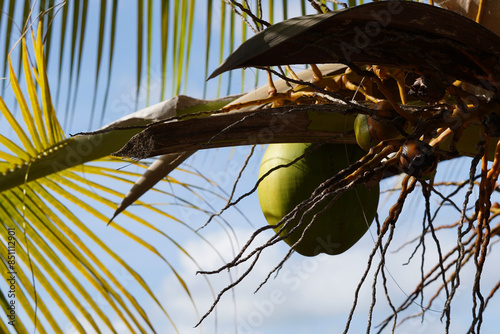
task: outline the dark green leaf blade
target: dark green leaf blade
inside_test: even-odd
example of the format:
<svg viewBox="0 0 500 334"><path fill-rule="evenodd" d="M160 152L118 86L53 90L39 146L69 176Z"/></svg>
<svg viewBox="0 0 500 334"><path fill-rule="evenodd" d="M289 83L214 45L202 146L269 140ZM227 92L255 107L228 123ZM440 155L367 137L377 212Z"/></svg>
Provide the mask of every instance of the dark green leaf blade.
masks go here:
<svg viewBox="0 0 500 334"><path fill-rule="evenodd" d="M411 2L375 2L329 13L298 17L276 24L256 35L240 46L209 78L212 78L226 71L244 67L320 63L366 64L389 66L425 72L440 72L443 76L478 84L485 84L481 77L496 76L500 75L500 37L471 20L453 12L421 3ZM494 90L490 85L487 89Z"/></svg>

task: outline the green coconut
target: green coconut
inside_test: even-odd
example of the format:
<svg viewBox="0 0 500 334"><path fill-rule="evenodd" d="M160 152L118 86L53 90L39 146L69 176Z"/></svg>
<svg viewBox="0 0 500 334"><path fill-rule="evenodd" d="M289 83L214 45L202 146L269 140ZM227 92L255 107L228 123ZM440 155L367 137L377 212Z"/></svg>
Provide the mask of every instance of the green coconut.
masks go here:
<svg viewBox="0 0 500 334"><path fill-rule="evenodd" d="M362 114L358 114L355 119L354 124L354 130L357 143L362 148L367 151L372 147L383 141L397 138L401 138L401 133L395 125L377 120L370 116ZM402 128L404 128L404 121L400 119L394 121Z"/></svg>
<svg viewBox="0 0 500 334"><path fill-rule="evenodd" d="M287 214L293 210L298 204L310 197L311 193L322 183L363 156L365 152L356 145L332 144L324 144L295 163L291 166L277 169L263 179L258 188L258 195L261 208L266 219L270 225L275 225ZM370 188L364 185L360 185L343 193L326 211L318 215L306 232L301 242L294 246L294 250L305 256L314 256L320 253L332 255L343 253L351 247L365 234L374 218L377 210L379 195L379 188L378 184ZM288 164L305 153L314 144L304 143L294 143L290 144L271 144L267 149L262 160L259 173L259 178L275 167L281 165ZM330 200L323 202L310 213L304 216L304 223L291 234L283 240L290 246L294 245L300 238L305 228L312 220L313 215L321 211L329 204ZM300 217L304 214L305 208L292 220L279 235L284 236L299 223ZM278 232L283 224L273 229Z"/></svg>

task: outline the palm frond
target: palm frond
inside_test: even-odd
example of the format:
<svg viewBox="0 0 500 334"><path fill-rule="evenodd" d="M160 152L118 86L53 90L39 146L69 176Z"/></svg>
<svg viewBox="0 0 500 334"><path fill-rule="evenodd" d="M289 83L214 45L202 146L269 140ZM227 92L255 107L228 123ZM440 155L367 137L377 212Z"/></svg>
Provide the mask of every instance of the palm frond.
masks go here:
<svg viewBox="0 0 500 334"><path fill-rule="evenodd" d="M41 1L31 6L31 1L0 1L0 21L6 21L0 34L2 42L4 66L0 67L0 77L8 76L7 58L15 43L29 25L39 17L45 15L42 31L50 58L49 71L57 80L56 93L53 103L65 112L59 116L65 131L75 126L76 109L83 89L91 88L89 129L102 125L105 118L110 116L110 105L109 96L114 76L118 73L116 61L116 41L122 39L137 39L120 48L120 54L127 54L134 78L131 101L127 101L128 108L132 111L181 93L190 94L190 82L204 82L203 97L215 96L217 92L241 93L248 86L255 86L255 75L243 77L240 84L234 82L233 74L227 74L218 81L205 82L207 75L228 55L232 52L234 47L247 39L248 25L257 30L261 29L262 25L253 23L251 18L228 0L213 1L209 0L198 2L192 0L168 1L139 0L123 3L113 0L97 2L81 1ZM281 0L262 1L263 11L259 13L258 2L232 1L262 16L262 20L276 22L288 17L315 12L308 1L292 2ZM206 55L201 70L192 68L200 53ZM135 22L123 19L127 10L135 10ZM92 63L82 57L89 47L96 50L91 57ZM97 27L89 26L89 13L96 17ZM133 26L135 32L132 36L124 35L129 33L124 24ZM207 31L203 36L195 36L196 29ZM21 74L22 67L19 61L19 68L14 68L17 76ZM238 19L237 12L247 21L247 25ZM83 69L94 76L82 76ZM161 45L159 53L155 44ZM8 83L3 79L2 88ZM199 21L198 17L207 17ZM218 49L218 55L212 51Z"/></svg>
<svg viewBox="0 0 500 334"><path fill-rule="evenodd" d="M28 332L34 325L38 333L62 332L63 319L80 332L85 332L87 326L97 332L108 330L116 332L116 318L132 332L155 331L155 326L145 310L143 300L138 300L128 286L122 283L110 269L110 263L123 269L133 280L138 289L160 309L176 331L176 326L167 308L137 271L109 246L107 240L94 231L101 224L104 228L110 220L106 210L115 210L123 194L112 185L127 183L132 184L142 173L119 170L115 166L122 166L124 162L107 156L138 131L141 127L121 133L119 140L112 130L98 135L84 135L66 138L57 119L48 82L41 23L33 41L34 56L31 65L26 40L22 41L22 62L26 88L21 87L11 62L8 63L10 85L22 117L21 123L0 96L0 109L16 137L12 139L0 134L0 189L0 216L3 227L0 234L4 246L0 251L0 258L4 268L15 276L15 295L2 295L0 302L7 307L14 300L17 304L15 323L17 330ZM197 308L188 286L173 264L152 244L139 237L137 230L147 230L161 237L183 254L200 269L201 267L178 242L161 228L130 211L124 211L124 217L129 222L125 228L119 223L112 223L106 229L113 238L124 238L160 260L175 276L197 315ZM196 234L193 229L174 216L146 203L137 200L135 204L152 214L174 222ZM202 103L212 104L206 101L195 103L180 108L166 109L167 116L202 108ZM128 118L118 124L146 124L161 116ZM111 307L105 308L95 301L96 296ZM133 163L139 167L148 168L147 163ZM2 275L5 284L9 287L8 276ZM9 319L9 308L4 306L5 316ZM179 183L181 187L191 188L189 184ZM201 237L201 242L209 242ZM179 197L180 201L189 202Z"/></svg>

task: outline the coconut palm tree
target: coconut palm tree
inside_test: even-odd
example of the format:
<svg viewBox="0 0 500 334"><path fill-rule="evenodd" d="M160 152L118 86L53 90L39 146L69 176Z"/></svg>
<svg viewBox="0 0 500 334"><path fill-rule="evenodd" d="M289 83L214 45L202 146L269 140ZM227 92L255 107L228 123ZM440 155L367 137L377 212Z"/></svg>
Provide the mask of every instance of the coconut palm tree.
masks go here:
<svg viewBox="0 0 500 334"><path fill-rule="evenodd" d="M288 141L322 142L325 138L322 118L313 123L310 112L325 113L321 104L304 109L284 106L274 109L282 122L286 114L293 115L296 128L275 134L272 139L262 140L255 134L270 125L261 110L255 110L254 104L280 103L284 96L268 96L267 87L242 97L230 94L241 93L250 80L254 86L259 77L227 73L210 83L204 81L215 67L240 43L247 40L251 27L255 32L289 16L291 3L283 1L281 15L275 14L275 1L250 3L246 1L200 2L175 1L123 3L116 1L87 2L19 1L0 2L5 14L0 17L0 33L5 35L3 50L3 92L0 107L7 130L1 136L0 213L4 227L1 234L5 247L0 255L6 274L0 298L5 315L0 325L3 332L64 332L66 323L78 331L119 331L111 319L116 316L129 332L159 331L142 303L133 293L126 282L109 269L110 263L118 266L140 291L151 300L176 331L175 319L170 316L168 304L160 300L137 269L113 248L103 231L113 230L111 238L122 236L129 243L155 256L173 272L198 318L204 319L187 284L163 251L147 240L146 235L156 235L204 272L203 263L191 256L166 228L161 228L145 216L156 215L177 223L203 243L217 249L190 225L168 211L138 200L147 190L171 197L176 204L211 215L187 199L158 187L160 181L196 194L206 191L198 185L185 182L182 175L197 175L179 165L197 150L206 148ZM301 61L282 62L282 54L294 51L285 44L297 37L319 32L312 30L323 22L325 16L316 16L310 21L293 20L272 26L263 33L276 38L265 46L249 39L214 74L238 68L296 64ZM327 115L329 123L354 122L353 114L369 113L367 107L337 101L324 96L337 112ZM132 90L113 101L109 101L120 69L130 58L136 72ZM458 154L481 158L472 139L480 133L479 125L472 124L455 142ZM474 248L464 241L456 251L460 261L474 255L479 274L486 257L477 255L488 246L488 241ZM443 266L447 258L445 254L440 257L441 266L429 272L429 276L449 273L452 292L445 282L440 289L452 296L458 271L450 273ZM456 69L443 61L438 64L444 73L478 86L482 81L475 76L460 75ZM345 137L345 128L330 130L329 141L354 144L356 139L353 133ZM135 43L124 43L127 32L117 28L120 20L130 21L132 16L136 23L133 28ZM334 74L344 79L345 65L320 67L321 75ZM482 187L491 194L495 168L485 168ZM138 112L116 119L108 112L115 106ZM418 106L404 106L395 109L411 121ZM285 90L287 78L272 69L279 93ZM219 97L210 101L179 95L190 91L191 84L197 86L200 98ZM389 243L381 243L391 224L390 218L376 244L385 255ZM404 196L416 184L416 176L407 170ZM196 11L204 12L203 39L198 36ZM302 1L294 13L298 15L314 12L307 1ZM314 72L307 70L290 81L301 85ZM422 65L418 58L391 64L396 67ZM475 287L480 315L488 302ZM489 145L484 160L495 160L495 146ZM121 170L125 160L116 156L131 158L125 163L137 166L136 171ZM443 141L442 150L453 153L443 159L453 158L456 152ZM486 240L478 223L474 240ZM321 63L322 59L305 54L309 63ZM465 70L477 68L462 56ZM194 56L198 64L196 76L191 75ZM99 227L89 225L88 216L101 223ZM328 8L323 2L313 2L320 11ZM132 202L141 207L140 214L129 208ZM489 206L475 212L481 216L490 210ZM68 136L63 129L80 132L75 136ZM480 317L475 316L472 328L481 324ZM84 115L78 101L86 100ZM85 60L91 57L96 60L90 67ZM386 152L379 162L396 152ZM373 56L373 64L385 63ZM237 128L249 119L249 127ZM258 56L267 51L264 63ZM349 8L358 4L354 1L348 1ZM416 299L421 289L409 296ZM451 51L442 43L444 53ZM124 188L132 190L123 197ZM175 168L178 176L169 175ZM338 10L339 3L329 7ZM361 171L355 176L362 181ZM160 157L152 161L142 159ZM201 182L205 176L197 174Z"/></svg>

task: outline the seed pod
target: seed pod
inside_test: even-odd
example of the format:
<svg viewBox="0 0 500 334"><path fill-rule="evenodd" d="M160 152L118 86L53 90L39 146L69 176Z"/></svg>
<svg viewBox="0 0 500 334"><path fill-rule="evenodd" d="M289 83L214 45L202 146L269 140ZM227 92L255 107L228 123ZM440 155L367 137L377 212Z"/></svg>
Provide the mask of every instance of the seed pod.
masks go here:
<svg viewBox="0 0 500 334"><path fill-rule="evenodd" d="M394 139L402 135L398 128L398 126L402 128L405 122L401 117L396 116L394 111L387 101L383 101L383 102L376 104L374 108L379 115L384 115L383 119L377 119L371 116L362 114L358 114L354 123L354 128L356 140L359 146L364 149L368 150L382 141Z"/></svg>
<svg viewBox="0 0 500 334"><path fill-rule="evenodd" d="M303 238L293 249L304 256L312 256L322 253L332 255L342 253L351 247L364 235L376 214L379 195L379 184L369 188L364 185L360 185L343 193L334 202L330 204L331 197L316 203L314 209L306 213L310 207L300 209L293 220L289 221L280 235L287 237L283 240L291 246L299 240L307 225L312 221ZM260 205L266 219L270 225L275 225L299 204L310 197L312 193L321 183L334 176L340 171L359 159L365 154L357 145L325 144L305 156L292 165L274 170L262 180L258 187L258 194ZM280 165L288 164L304 154L312 144L300 143L292 144L270 144L263 157L259 173L259 179L270 170ZM304 216L303 222L295 231L288 235L291 230L299 224L302 216ZM274 230L278 232L283 225L281 225ZM313 222L312 218L317 214Z"/></svg>
<svg viewBox="0 0 500 334"><path fill-rule="evenodd" d="M371 117L363 114L358 114L355 119L354 124L355 137L357 142L360 147L368 151L372 147L379 143L379 140L375 139L370 131L370 125L368 121L369 118L372 119Z"/></svg>
<svg viewBox="0 0 500 334"><path fill-rule="evenodd" d="M409 140L403 144L399 162L402 170L407 174L415 177L419 179L431 179L435 174L438 161L433 148L428 144L419 140Z"/></svg>

